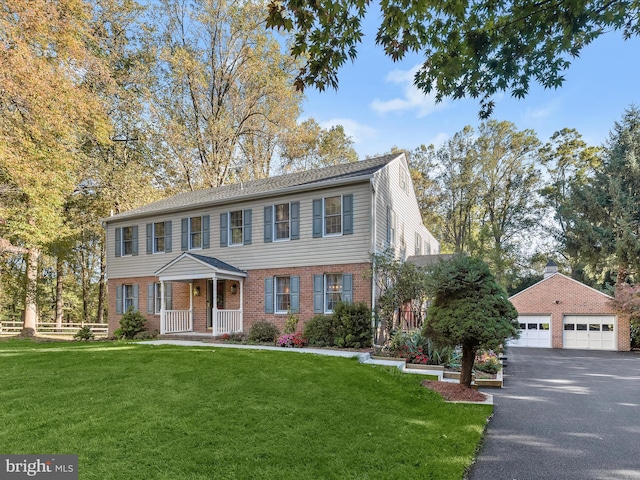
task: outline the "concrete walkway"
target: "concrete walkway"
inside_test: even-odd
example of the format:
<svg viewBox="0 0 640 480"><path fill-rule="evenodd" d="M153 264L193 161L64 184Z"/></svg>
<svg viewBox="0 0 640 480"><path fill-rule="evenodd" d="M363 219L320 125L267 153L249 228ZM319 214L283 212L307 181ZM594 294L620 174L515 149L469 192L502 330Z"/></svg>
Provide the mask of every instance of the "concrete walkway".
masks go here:
<svg viewBox="0 0 640 480"><path fill-rule="evenodd" d="M512 347L508 352L504 389L493 390L495 407L479 457L469 476L469 480L525 480L529 479L570 480L606 479L611 480L640 480L640 355L636 352L611 352L521 348Z"/></svg>

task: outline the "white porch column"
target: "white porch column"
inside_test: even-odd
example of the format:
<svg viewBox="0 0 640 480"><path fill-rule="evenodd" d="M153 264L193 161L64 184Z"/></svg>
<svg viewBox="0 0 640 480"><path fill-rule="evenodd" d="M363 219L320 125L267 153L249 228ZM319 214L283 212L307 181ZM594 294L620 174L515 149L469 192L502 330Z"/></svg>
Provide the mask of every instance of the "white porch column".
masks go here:
<svg viewBox="0 0 640 480"><path fill-rule="evenodd" d="M189 298L190 302L189 311L189 316L190 320L191 330L193 330L193 282L189 282L189 294L190 292Z"/></svg>
<svg viewBox="0 0 640 480"><path fill-rule="evenodd" d="M160 325L160 333L165 335L166 331L166 323L165 300L165 288L164 281L161 280L160 283L161 294Z"/></svg>
<svg viewBox="0 0 640 480"><path fill-rule="evenodd" d="M240 282L240 306L239 306L241 325L241 332L244 332L243 308L243 292L244 278L241 278L239 284Z"/></svg>
<svg viewBox="0 0 640 480"><path fill-rule="evenodd" d="M212 278L212 297L213 295L212 304L212 334L215 338L218 333L217 316L218 312L217 303L217 278L215 274Z"/></svg>

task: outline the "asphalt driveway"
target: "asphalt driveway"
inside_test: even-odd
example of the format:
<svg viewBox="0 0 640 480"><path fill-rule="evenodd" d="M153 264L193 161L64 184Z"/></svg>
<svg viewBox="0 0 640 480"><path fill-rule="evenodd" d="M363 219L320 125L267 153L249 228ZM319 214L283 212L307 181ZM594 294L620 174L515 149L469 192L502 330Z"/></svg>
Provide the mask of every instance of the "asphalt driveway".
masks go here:
<svg viewBox="0 0 640 480"><path fill-rule="evenodd" d="M640 355L636 352L614 352L521 348L512 347L508 352L508 363L505 372L505 388L490 391L494 396L495 409L480 455L469 476L469 480L590 479L640 479Z"/></svg>

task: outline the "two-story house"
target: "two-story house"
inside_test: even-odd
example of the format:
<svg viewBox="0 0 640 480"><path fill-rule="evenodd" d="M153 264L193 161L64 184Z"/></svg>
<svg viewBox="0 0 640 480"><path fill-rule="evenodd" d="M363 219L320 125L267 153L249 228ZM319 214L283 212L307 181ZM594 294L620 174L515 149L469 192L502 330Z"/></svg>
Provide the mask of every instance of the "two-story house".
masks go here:
<svg viewBox="0 0 640 480"><path fill-rule="evenodd" d="M371 254L391 247L402 260L411 255L439 253L438 243L423 224L404 153L214 188L179 194L106 219L109 333L118 328L122 314L132 307L145 314L150 329L157 329L160 333L205 332L215 335L240 331L248 332L254 321L269 320L282 328L289 312L297 313L302 323L316 314L331 313L337 301L364 302L373 308L375 299L374 284L367 272L371 270Z"/></svg>

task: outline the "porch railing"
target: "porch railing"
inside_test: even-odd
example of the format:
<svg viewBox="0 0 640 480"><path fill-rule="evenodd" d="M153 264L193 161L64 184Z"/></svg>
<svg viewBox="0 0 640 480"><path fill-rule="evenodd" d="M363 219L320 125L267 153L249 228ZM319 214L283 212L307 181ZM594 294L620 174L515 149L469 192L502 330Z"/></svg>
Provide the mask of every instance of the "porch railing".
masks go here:
<svg viewBox="0 0 640 480"><path fill-rule="evenodd" d="M242 310L214 310L215 314L217 311L216 321L213 327L213 335L216 336L223 334L229 334L243 331L243 319Z"/></svg>
<svg viewBox="0 0 640 480"><path fill-rule="evenodd" d="M165 310L165 324L164 333L169 333L188 332L193 330L192 318L190 310Z"/></svg>

